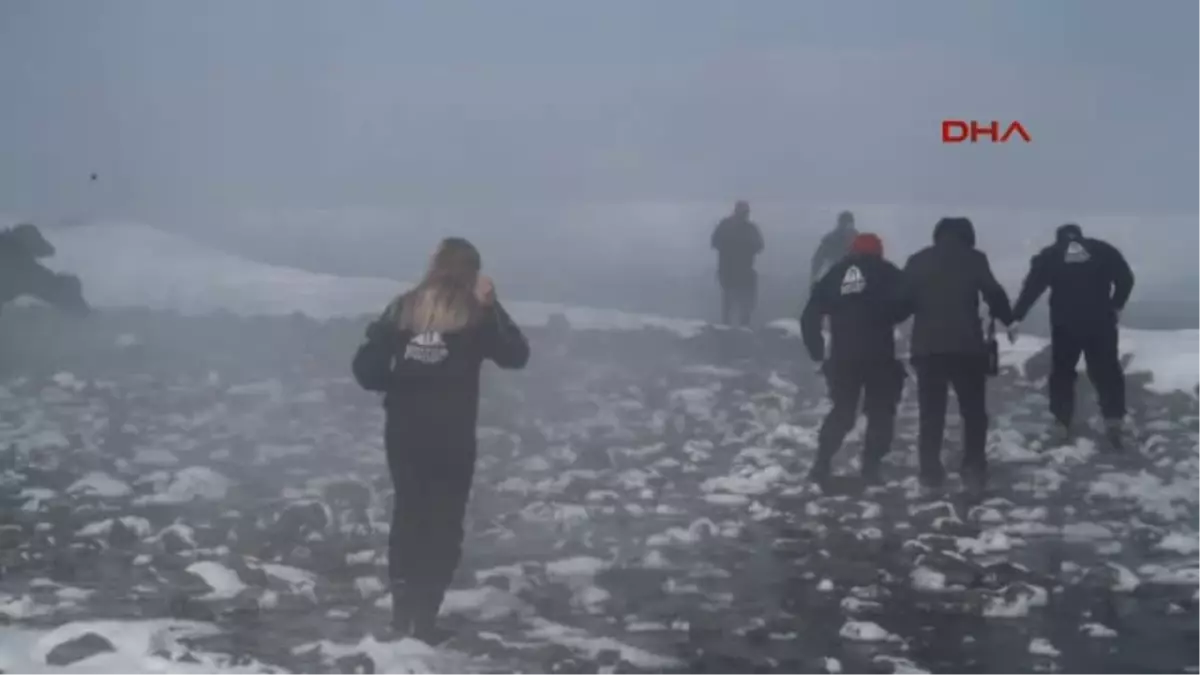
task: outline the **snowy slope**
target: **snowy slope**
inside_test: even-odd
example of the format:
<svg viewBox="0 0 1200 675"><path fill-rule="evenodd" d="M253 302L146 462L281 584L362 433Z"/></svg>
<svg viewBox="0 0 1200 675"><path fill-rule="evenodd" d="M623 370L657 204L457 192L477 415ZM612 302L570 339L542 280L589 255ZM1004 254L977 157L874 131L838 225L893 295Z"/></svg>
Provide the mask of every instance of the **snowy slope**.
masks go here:
<svg viewBox="0 0 1200 675"><path fill-rule="evenodd" d="M297 312L319 319L375 313L409 284L385 278L340 277L256 262L199 245L182 237L135 223L98 223L90 226L48 230L46 234L59 251L49 265L81 276L88 298L98 307L147 307L200 315L224 310L243 315L282 315ZM1183 390L1191 393L1200 381L1200 330L1157 331L1122 329L1122 351L1131 356L1130 372L1151 372L1155 391ZM508 303L511 311L522 325L544 325L553 314L562 314L576 328L635 330L650 327L668 329L685 336L694 334L704 326L702 322L610 310L521 301ZM1004 363L1018 367L1046 347L1046 339L1024 335L1014 346L1002 341ZM770 324L791 334L798 333L795 320L780 320Z"/></svg>
<svg viewBox="0 0 1200 675"><path fill-rule="evenodd" d="M320 319L371 314L381 311L388 301L411 284L384 278L341 277L260 263L208 248L184 238L143 225L128 223L99 223L88 226L45 231L58 251L48 265L81 276L90 302L99 307L148 307L198 316L223 310L242 315L284 315L296 312ZM557 312L563 314L573 327L587 328L638 329L655 326L690 335L701 327L701 322L631 314L625 312L533 302L514 302L505 304L522 325L542 325Z"/></svg>

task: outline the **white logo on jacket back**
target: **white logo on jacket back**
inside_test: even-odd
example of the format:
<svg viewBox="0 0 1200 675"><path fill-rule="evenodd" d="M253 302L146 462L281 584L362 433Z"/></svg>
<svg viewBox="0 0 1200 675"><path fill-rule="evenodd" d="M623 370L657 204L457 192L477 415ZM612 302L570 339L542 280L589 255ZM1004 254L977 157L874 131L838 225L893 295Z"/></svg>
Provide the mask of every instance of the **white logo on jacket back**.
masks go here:
<svg viewBox="0 0 1200 675"><path fill-rule="evenodd" d="M846 295L860 293L865 289L866 283L865 277L857 266L852 265L846 270L841 283L840 295Z"/></svg>
<svg viewBox="0 0 1200 675"><path fill-rule="evenodd" d="M407 344L404 355L404 359L432 365L442 362L448 355L448 349L444 342L440 333L436 332L426 332L415 335Z"/></svg>
<svg viewBox="0 0 1200 675"><path fill-rule="evenodd" d="M1084 246L1078 242L1072 242L1067 245L1064 257L1065 263L1081 263L1090 260L1090 255Z"/></svg>

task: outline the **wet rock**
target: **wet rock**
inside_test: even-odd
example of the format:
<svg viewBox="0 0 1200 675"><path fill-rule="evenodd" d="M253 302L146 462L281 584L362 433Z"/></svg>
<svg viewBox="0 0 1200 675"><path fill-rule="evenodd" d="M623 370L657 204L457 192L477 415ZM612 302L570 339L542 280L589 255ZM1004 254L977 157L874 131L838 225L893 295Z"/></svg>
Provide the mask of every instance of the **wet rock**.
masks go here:
<svg viewBox="0 0 1200 675"><path fill-rule="evenodd" d="M364 654L354 654L338 658L334 663L338 673L359 674L372 674L376 672L375 668L375 664L372 658Z"/></svg>
<svg viewBox="0 0 1200 675"><path fill-rule="evenodd" d="M47 665L60 666L65 666L91 657L101 653L117 651L111 642L102 636L92 632L88 632L76 638L59 644L49 651L45 657Z"/></svg>

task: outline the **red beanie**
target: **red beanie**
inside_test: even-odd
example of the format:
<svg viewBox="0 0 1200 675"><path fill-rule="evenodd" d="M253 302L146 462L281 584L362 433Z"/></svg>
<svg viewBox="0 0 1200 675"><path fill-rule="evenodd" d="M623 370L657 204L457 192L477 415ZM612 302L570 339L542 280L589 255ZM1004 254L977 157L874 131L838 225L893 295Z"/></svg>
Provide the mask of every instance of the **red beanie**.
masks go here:
<svg viewBox="0 0 1200 675"><path fill-rule="evenodd" d="M863 233L856 236L852 243L851 248L851 253L865 254L879 256L883 256L883 244L881 240L877 235L870 233Z"/></svg>

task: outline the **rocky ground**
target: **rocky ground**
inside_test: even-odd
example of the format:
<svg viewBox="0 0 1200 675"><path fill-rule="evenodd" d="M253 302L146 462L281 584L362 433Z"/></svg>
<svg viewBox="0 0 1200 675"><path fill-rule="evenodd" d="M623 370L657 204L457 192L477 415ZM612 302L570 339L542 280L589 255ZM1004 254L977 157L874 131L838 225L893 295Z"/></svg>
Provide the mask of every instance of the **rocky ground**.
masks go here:
<svg viewBox="0 0 1200 675"><path fill-rule="evenodd" d="M906 396L886 486L863 491L852 482L826 495L802 480L813 456L824 391L796 341L777 334L710 331L686 340L665 333L533 331L535 359L524 373L486 372L478 470L469 519L465 558L442 614L457 636L439 649L388 639L385 544L392 496L381 447L382 414L374 396L358 390L347 374L362 322L182 317L121 311L76 323L32 307L0 315L0 671L236 671L865 672L1197 672L1198 411L1193 395L1150 395L1133 379L1137 450L1114 458L1088 438L1064 447L1045 447L1042 386L1010 368L991 384L993 489L982 503L921 495L915 481L915 406ZM852 475L858 449L857 431L842 452L842 472ZM956 452L958 427L951 425L947 453Z"/></svg>

